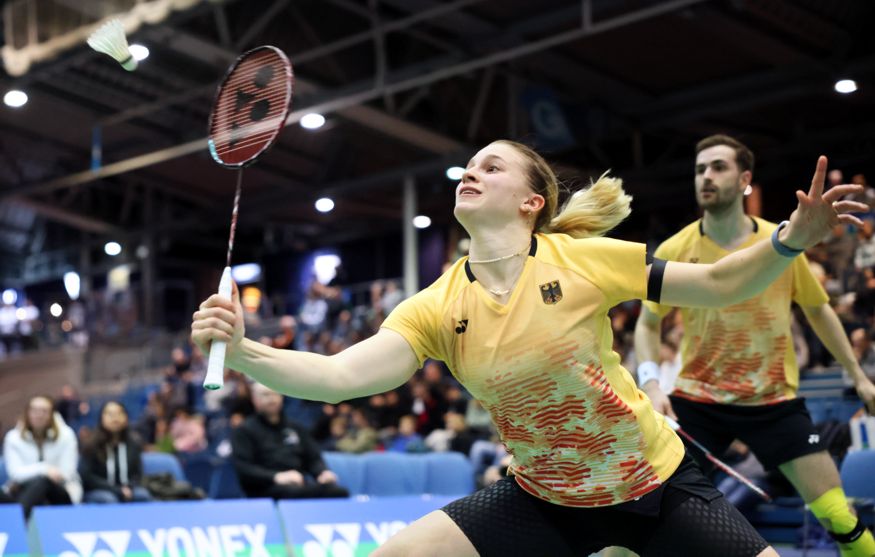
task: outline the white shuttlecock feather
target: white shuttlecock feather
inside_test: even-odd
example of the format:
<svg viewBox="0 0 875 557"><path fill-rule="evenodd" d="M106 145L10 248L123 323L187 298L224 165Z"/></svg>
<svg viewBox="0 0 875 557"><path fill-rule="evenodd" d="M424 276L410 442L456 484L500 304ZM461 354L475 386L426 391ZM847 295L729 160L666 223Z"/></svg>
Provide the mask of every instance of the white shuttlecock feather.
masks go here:
<svg viewBox="0 0 875 557"><path fill-rule="evenodd" d="M87 40L87 44L93 49L99 52L104 53L110 56L120 63L123 68L129 71L135 70L137 66L137 61L133 56L129 48L126 37L125 32L120 20L114 19L104 24L91 34Z"/></svg>

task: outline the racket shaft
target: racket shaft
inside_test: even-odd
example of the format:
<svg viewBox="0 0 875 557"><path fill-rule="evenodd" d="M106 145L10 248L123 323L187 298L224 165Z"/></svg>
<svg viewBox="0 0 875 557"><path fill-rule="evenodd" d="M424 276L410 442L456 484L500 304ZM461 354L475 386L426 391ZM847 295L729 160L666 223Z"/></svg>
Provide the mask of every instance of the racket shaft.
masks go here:
<svg viewBox="0 0 875 557"><path fill-rule="evenodd" d="M676 421L664 415L664 418L670 427L705 454L710 461L723 471L742 483L761 497L768 502L771 501L771 497L747 478L742 475L717 458L703 445L682 429Z"/></svg>
<svg viewBox="0 0 875 557"><path fill-rule="evenodd" d="M766 501L771 501L771 497L761 489L748 479L732 468L715 457L710 453L705 453L706 457L721 470L740 482L760 496Z"/></svg>
<svg viewBox="0 0 875 557"><path fill-rule="evenodd" d="M212 341L210 348L207 373L203 385L205 389L212 390L220 389L223 385L224 375L224 367L226 348L226 343L223 341ZM232 291L231 272L230 267L226 266L224 270L219 284L218 295L230 300Z"/></svg>

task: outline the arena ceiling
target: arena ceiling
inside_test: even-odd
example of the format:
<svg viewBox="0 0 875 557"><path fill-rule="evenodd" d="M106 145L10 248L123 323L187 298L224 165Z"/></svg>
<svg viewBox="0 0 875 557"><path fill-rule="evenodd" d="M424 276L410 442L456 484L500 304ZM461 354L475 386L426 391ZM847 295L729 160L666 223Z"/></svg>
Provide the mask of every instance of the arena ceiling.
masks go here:
<svg viewBox="0 0 875 557"><path fill-rule="evenodd" d="M824 152L848 172L875 171L875 46L871 36L875 4L868 0L824 2L817 0L445 0L216 0L198 2L156 24L142 26L129 40L147 45L152 54L132 73L82 44L36 64L21 76L0 71L1 89L25 88L31 100L21 109L0 108L0 279L22 285L55 277L112 238L131 246L147 243L161 257L184 265L200 260L223 261L235 175L211 162L203 143L214 88L238 53L264 43L284 49L296 67L295 115L315 110L325 113L328 124L313 132L290 123L271 152L245 173L239 250L241 257L400 232L403 178L415 178L420 211L439 225L452 221L453 185L443 174L447 166L466 162L477 147L501 136L539 142L567 178L586 177L610 168L625 179L640 214L670 214L681 198L689 204L693 145L701 136L722 130L748 141L758 154L757 178L783 199L805 183L817 154ZM53 0L89 24L125 2ZM9 2L3 13L4 45L18 33L9 4L30 5L30 1ZM860 90L850 95L837 95L832 86L841 77L855 78ZM313 210L315 198L333 196L337 208L326 216ZM91 171L93 133L101 134L101 168ZM547 107L548 114L535 122L536 106Z"/></svg>

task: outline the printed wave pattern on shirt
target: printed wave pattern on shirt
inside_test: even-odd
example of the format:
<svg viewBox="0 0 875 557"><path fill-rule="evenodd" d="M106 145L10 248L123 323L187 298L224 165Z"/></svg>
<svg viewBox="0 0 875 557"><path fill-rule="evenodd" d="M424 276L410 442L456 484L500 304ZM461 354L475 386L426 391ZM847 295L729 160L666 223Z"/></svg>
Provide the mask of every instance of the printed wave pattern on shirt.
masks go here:
<svg viewBox="0 0 875 557"><path fill-rule="evenodd" d="M709 403L736 403L742 401L746 404L763 404L779 402L788 398L786 392L785 359L790 339L774 325L777 319L774 311L764 306L760 296L707 315L705 322L689 328L691 358L685 365L676 382L676 394L692 400Z"/></svg>
<svg viewBox="0 0 875 557"><path fill-rule="evenodd" d="M614 391L600 366L593 363L583 364L575 356L576 344L561 340L541 348L552 363L549 372L521 374L513 370L497 371L485 382L493 394L483 406L490 412L502 438L515 458L511 468L522 488L541 499L568 506L601 506L623 502L651 491L660 483L655 471L644 457L645 443L633 412Z"/></svg>

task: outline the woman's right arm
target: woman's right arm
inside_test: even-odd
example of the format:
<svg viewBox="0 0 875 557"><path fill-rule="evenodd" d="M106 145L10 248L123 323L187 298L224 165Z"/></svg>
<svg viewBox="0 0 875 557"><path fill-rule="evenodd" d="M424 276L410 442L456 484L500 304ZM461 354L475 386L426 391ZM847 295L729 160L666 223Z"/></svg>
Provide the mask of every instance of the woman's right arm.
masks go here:
<svg viewBox="0 0 875 557"><path fill-rule="evenodd" d="M192 339L206 355L213 339L227 342L226 365L279 392L293 397L334 403L390 390L406 382L419 367L417 358L412 348L399 333L385 329L335 355L329 356L306 352L276 349L244 338L242 310L236 285L233 285L232 301L214 295L207 299L194 315L192 326Z"/></svg>
<svg viewBox="0 0 875 557"><path fill-rule="evenodd" d="M4 439L4 451L3 449L4 463L9 477L13 482L22 483L41 475L45 475L48 471L49 467L48 463L42 462L30 461L24 454L24 441L15 433L10 431Z"/></svg>

